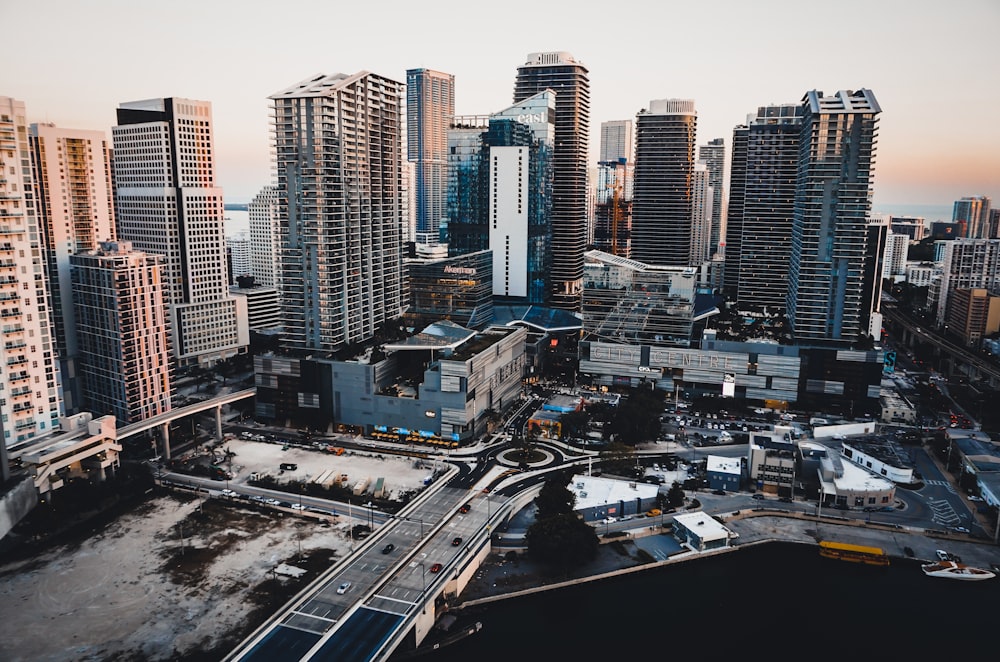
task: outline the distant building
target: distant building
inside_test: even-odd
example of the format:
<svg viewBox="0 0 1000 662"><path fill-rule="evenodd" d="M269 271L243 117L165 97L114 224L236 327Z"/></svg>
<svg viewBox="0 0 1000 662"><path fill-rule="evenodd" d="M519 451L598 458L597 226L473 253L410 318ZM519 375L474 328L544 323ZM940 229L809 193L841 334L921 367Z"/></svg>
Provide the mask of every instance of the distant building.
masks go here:
<svg viewBox="0 0 1000 662"><path fill-rule="evenodd" d="M889 221L891 232L895 234L902 234L908 236L909 240L913 242L919 242L927 235L927 227L926 220L922 217L896 216L890 216Z"/></svg>
<svg viewBox="0 0 1000 662"><path fill-rule="evenodd" d="M117 110L118 125L113 126L115 199L119 239L131 242L136 251L164 256L164 268L171 316L172 348L178 366L209 365L247 351L250 336L237 311L237 301L230 296L225 244L223 192L215 183L215 150L210 102L178 98L165 98L122 103Z"/></svg>
<svg viewBox="0 0 1000 662"><path fill-rule="evenodd" d="M674 514L674 537L693 550L699 552L728 547L731 539L737 536L720 522L702 511Z"/></svg>
<svg viewBox="0 0 1000 662"><path fill-rule="evenodd" d="M883 266L881 274L881 278L886 279L892 279L905 276L906 268L906 260L908 253L910 239L907 235L890 232L886 237L886 241Z"/></svg>
<svg viewBox="0 0 1000 662"><path fill-rule="evenodd" d="M708 173L708 185L711 191L711 209L709 245L709 257L722 253L725 245L726 199L724 188L725 156L725 145L723 137L710 140L707 144L698 146L698 160L706 166Z"/></svg>
<svg viewBox="0 0 1000 662"><path fill-rule="evenodd" d="M227 259L229 270L230 285L235 284L237 278L252 275L251 257L252 253L251 241L249 237L246 233L242 233L234 237L227 237L226 241Z"/></svg>
<svg viewBox="0 0 1000 662"><path fill-rule="evenodd" d="M409 326L421 329L439 320L449 320L470 329L482 329L493 322L493 258L490 250L451 257L407 260L405 266L409 284L409 306L403 317Z"/></svg>
<svg viewBox="0 0 1000 662"><path fill-rule="evenodd" d="M289 351L328 352L370 340L382 325L401 316L405 306L402 261L402 83L365 71L354 74L316 75L271 95L278 190L275 211L281 229L280 270L279 278L285 330L282 341Z"/></svg>
<svg viewBox="0 0 1000 662"><path fill-rule="evenodd" d="M53 334L44 264L42 235L29 156L31 147L24 103L13 98L0 96L0 332L3 336L3 344L0 348L0 388L4 394L0 401L0 443L6 447L49 432L58 425L61 409L56 359L53 354ZM6 476L7 463L0 451L0 476Z"/></svg>
<svg viewBox="0 0 1000 662"><path fill-rule="evenodd" d="M906 282L916 287L928 287L934 279L940 276L941 272L941 267L933 263L921 262L908 262L906 268Z"/></svg>
<svg viewBox="0 0 1000 662"><path fill-rule="evenodd" d="M172 381L171 340L164 261L162 256L132 251L130 242L101 242L96 250L78 253L70 257L72 290L79 336L80 373L86 409L97 414L114 416L120 426L138 422L171 410Z"/></svg>
<svg viewBox="0 0 1000 662"><path fill-rule="evenodd" d="M248 327L250 331L255 332L282 328L281 310L278 290L274 287L257 287L252 278L239 278L236 286L230 289L231 294L244 300Z"/></svg>
<svg viewBox="0 0 1000 662"><path fill-rule="evenodd" d="M873 508L890 507L894 505L896 486L890 479L880 476L868 468L857 465L849 460L845 455L814 442L803 441L798 444L801 456L810 458L809 465L817 470L813 476L808 473L803 474L803 481L817 486L822 506L841 506L849 509L866 507Z"/></svg>
<svg viewBox="0 0 1000 662"><path fill-rule="evenodd" d="M949 299L954 291L960 289L985 289L991 292L1000 293L1000 240L974 239L963 239L943 243L942 271L938 286L928 298L928 306L935 316L936 323L941 326L947 322Z"/></svg>
<svg viewBox="0 0 1000 662"><path fill-rule="evenodd" d="M277 215L278 191L277 186L264 186L248 205L250 245L250 273L258 285L265 287L277 287L278 269L277 265L280 255L281 240L279 220Z"/></svg>
<svg viewBox="0 0 1000 662"><path fill-rule="evenodd" d="M635 185L632 212L632 257L651 266L691 266L696 264L693 249L693 182L695 166L695 141L697 118L693 99L662 99L651 101L648 107L637 114Z"/></svg>
<svg viewBox="0 0 1000 662"><path fill-rule="evenodd" d="M989 223L991 203L991 198L984 196L975 196L971 197L964 197L954 203L952 221L961 225L964 229L961 236L965 238L978 239L989 238Z"/></svg>
<svg viewBox="0 0 1000 662"><path fill-rule="evenodd" d="M590 88L587 68L568 52L537 52L529 54L525 63L518 69L514 90L514 104L549 90L555 92L555 103L551 229L552 262L550 279L551 295L547 299L553 307L571 311L579 311L583 260L587 234L587 207Z"/></svg>
<svg viewBox="0 0 1000 662"><path fill-rule="evenodd" d="M446 217L448 176L448 128L451 117L455 115L455 80L454 75L423 68L406 70L406 90L407 158L414 166L414 197L416 230L417 236L425 236L430 239L429 243L438 243L438 234L441 221Z"/></svg>
<svg viewBox="0 0 1000 662"><path fill-rule="evenodd" d="M786 300L787 317L795 342L849 347L869 331L865 322L870 308L863 296L864 284L866 232L870 213L878 116L881 111L872 91L862 89L857 91L838 91L834 96L825 96L819 91L809 91L803 99L802 139L800 143L789 275L789 291Z"/></svg>
<svg viewBox="0 0 1000 662"><path fill-rule="evenodd" d="M742 487L743 475L743 464L741 458L733 458L710 455L707 458L706 470L709 489L731 492L739 491Z"/></svg>
<svg viewBox="0 0 1000 662"><path fill-rule="evenodd" d="M966 346L978 348L983 338L1000 331L1000 296L984 288L957 288L950 291L945 330L948 335L956 338Z"/></svg>
<svg viewBox="0 0 1000 662"><path fill-rule="evenodd" d="M55 355L59 360L64 411L70 413L79 412L82 399L79 381L79 352L71 291L70 256L75 253L95 249L100 241L112 241L116 237L110 155L110 142L102 131L63 129L51 124L33 124L30 129L34 174L38 195L38 207L45 250L48 284L55 338Z"/></svg>

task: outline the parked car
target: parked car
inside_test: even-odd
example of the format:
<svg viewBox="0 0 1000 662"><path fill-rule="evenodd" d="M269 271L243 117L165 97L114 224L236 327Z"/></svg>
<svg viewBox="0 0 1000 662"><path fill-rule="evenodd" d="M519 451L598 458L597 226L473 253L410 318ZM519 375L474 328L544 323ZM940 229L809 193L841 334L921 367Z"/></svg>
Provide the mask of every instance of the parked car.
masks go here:
<svg viewBox="0 0 1000 662"><path fill-rule="evenodd" d="M938 549L935 553L938 559L942 561L947 561L951 560L951 554L944 550Z"/></svg>
<svg viewBox="0 0 1000 662"><path fill-rule="evenodd" d="M763 494L759 493L754 493L751 498L752 498L756 500L764 500L765 496Z"/></svg>
<svg viewBox="0 0 1000 662"><path fill-rule="evenodd" d="M715 495L725 495L727 494L726 490L718 489L711 492Z"/></svg>

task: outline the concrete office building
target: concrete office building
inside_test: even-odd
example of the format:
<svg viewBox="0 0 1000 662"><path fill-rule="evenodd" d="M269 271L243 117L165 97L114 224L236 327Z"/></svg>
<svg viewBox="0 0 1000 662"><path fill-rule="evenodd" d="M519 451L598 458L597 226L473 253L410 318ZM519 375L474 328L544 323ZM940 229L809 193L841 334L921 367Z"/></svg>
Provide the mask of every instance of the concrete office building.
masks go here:
<svg viewBox="0 0 1000 662"><path fill-rule="evenodd" d="M406 72L406 120L407 160L413 164L414 174L413 198L417 239L419 243L438 243L438 234L441 221L446 217L448 174L448 130L451 119L455 114L454 98L455 80L453 75L423 68L411 69Z"/></svg>
<svg viewBox="0 0 1000 662"><path fill-rule="evenodd" d="M71 293L70 256L78 252L95 249L100 241L115 239L115 226L109 140L103 132L60 128L52 124L32 124L30 129L34 174L38 196L38 209L44 244L55 342L55 355L59 358L63 406L66 413L77 413L80 409L81 397L78 362L79 352L76 334L76 323Z"/></svg>
<svg viewBox="0 0 1000 662"><path fill-rule="evenodd" d="M939 327L945 324L948 316L949 297L955 290L981 288L993 293L1000 293L1000 240L976 239L960 239L942 242L941 275L935 286L928 292L928 307L934 314L936 323Z"/></svg>
<svg viewBox="0 0 1000 662"><path fill-rule="evenodd" d="M695 167L695 141L697 118L693 100L675 99L652 100L637 116L635 184L632 214L632 258L650 265L665 266L696 266L703 252L694 249L697 239L693 230L694 214L692 185Z"/></svg>
<svg viewBox="0 0 1000 662"><path fill-rule="evenodd" d="M407 260L405 264L409 283L409 305L404 317L410 327L423 328L437 321L448 320L470 329L481 329L493 322L493 260L491 251L486 250L458 256Z"/></svg>
<svg viewBox="0 0 1000 662"><path fill-rule="evenodd" d="M209 365L247 351L249 336L237 300L230 296L225 244L223 192L215 182L215 156L210 102L178 98L165 98L122 103L117 110L118 125L112 128L114 151L115 201L119 239L130 242L136 251L165 256L164 268L170 308L173 356L178 366Z"/></svg>
<svg viewBox="0 0 1000 662"><path fill-rule="evenodd" d="M907 235L910 241L919 242L926 236L928 228L924 217L900 216L889 216L889 223L891 230L894 234L900 234Z"/></svg>
<svg viewBox="0 0 1000 662"><path fill-rule="evenodd" d="M797 103L760 107L746 122L734 128L727 216L724 289L736 299L738 307L753 310L784 311L788 289L788 268L791 252L791 240L802 111Z"/></svg>
<svg viewBox="0 0 1000 662"><path fill-rule="evenodd" d="M252 265L251 261L252 251L251 242L247 233L241 233L235 236L226 238L227 265L230 285L235 284L238 277L243 277L252 275Z"/></svg>
<svg viewBox="0 0 1000 662"><path fill-rule="evenodd" d="M908 253L910 240L908 235L904 234L897 234L890 231L887 235L886 240L883 267L881 274L882 279L901 279L905 276L906 260Z"/></svg>
<svg viewBox="0 0 1000 662"><path fill-rule="evenodd" d="M281 309L278 290L273 287L259 287L247 282L247 279L239 279L236 286L230 289L231 294L245 300L245 307L247 315L247 324L250 331L264 331L278 329L282 327Z"/></svg>
<svg viewBox="0 0 1000 662"><path fill-rule="evenodd" d="M3 450L0 455L3 466L0 475L7 476L6 448L57 428L61 412L60 391L47 290L34 182L29 164L30 142L24 102L8 97L0 97L0 334L4 338L0 353L0 388L5 395L0 400L0 428Z"/></svg>
<svg viewBox="0 0 1000 662"><path fill-rule="evenodd" d="M97 249L78 253L70 257L72 292L78 327L81 377L86 411L113 416L120 427L170 411L172 394L170 330L163 256L131 251L130 242L100 242Z"/></svg>
<svg viewBox="0 0 1000 662"><path fill-rule="evenodd" d="M250 244L250 272L256 284L266 287L277 287L278 265L280 254L281 240L277 215L278 191L276 186L270 185L262 188L248 205Z"/></svg>
<svg viewBox="0 0 1000 662"><path fill-rule="evenodd" d="M839 346L850 346L867 333L865 303L863 299L866 235L871 208L873 175L878 116L881 110L872 91L863 89L856 91L839 91L831 97L813 89L802 100L803 118L799 154L786 310L793 337L798 343L822 343Z"/></svg>
<svg viewBox="0 0 1000 662"><path fill-rule="evenodd" d="M329 351L370 339L383 323L401 316L405 304L402 264L402 206L401 83L363 70L355 74L316 75L269 96L274 108L274 132L278 194L276 212L281 228L280 276L286 347L292 350Z"/></svg>
<svg viewBox="0 0 1000 662"><path fill-rule="evenodd" d="M551 227L551 289L550 306L564 310L579 311L584 252L587 238L588 159L590 94L588 72L584 65L567 52L539 52L529 54L526 63L518 69L514 92L514 104L549 90L555 91L555 106Z"/></svg>

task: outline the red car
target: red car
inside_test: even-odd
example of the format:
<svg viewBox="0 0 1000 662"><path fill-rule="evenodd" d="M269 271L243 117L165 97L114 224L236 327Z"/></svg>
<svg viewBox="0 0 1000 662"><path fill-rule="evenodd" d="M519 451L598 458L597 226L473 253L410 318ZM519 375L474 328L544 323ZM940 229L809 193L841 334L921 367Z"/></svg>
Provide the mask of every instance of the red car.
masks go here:
<svg viewBox="0 0 1000 662"><path fill-rule="evenodd" d="M462 544L463 539L460 537L456 537L451 541L452 546L458 546Z"/></svg>
<svg viewBox="0 0 1000 662"><path fill-rule="evenodd" d="M442 568L442 564L438 563L434 563L429 569L431 573L435 573L439 572Z"/></svg>
<svg viewBox="0 0 1000 662"><path fill-rule="evenodd" d="M469 512L471 508L471 504L467 503L460 507L459 512L463 514L467 513Z"/></svg>

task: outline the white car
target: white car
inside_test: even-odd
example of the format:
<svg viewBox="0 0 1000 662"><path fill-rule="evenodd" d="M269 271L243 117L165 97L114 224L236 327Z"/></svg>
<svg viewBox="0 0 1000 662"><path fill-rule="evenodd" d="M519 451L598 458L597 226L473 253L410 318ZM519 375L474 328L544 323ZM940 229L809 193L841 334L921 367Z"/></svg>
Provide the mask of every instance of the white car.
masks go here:
<svg viewBox="0 0 1000 662"><path fill-rule="evenodd" d="M351 582L344 582L339 586L337 590L337 594L344 594L348 591L351 586Z"/></svg>
<svg viewBox="0 0 1000 662"><path fill-rule="evenodd" d="M300 504L296 503L291 505L292 510L297 510L301 511L306 509L305 505Z"/></svg>

